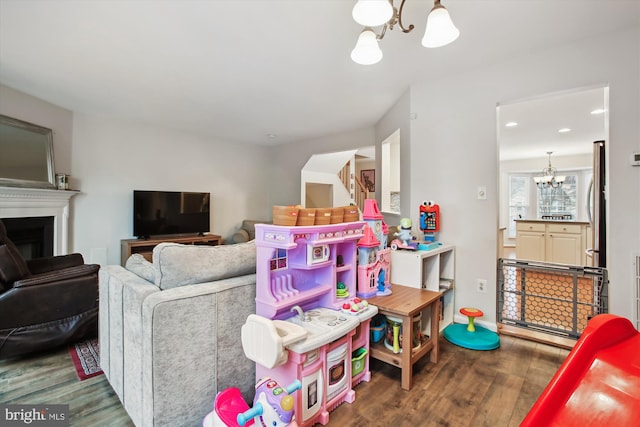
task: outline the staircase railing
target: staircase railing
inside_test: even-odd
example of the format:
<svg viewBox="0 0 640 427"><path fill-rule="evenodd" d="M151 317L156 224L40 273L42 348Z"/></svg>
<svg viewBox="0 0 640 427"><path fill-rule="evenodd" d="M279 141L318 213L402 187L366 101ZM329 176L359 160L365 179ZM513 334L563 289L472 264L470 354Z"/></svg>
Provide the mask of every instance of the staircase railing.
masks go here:
<svg viewBox="0 0 640 427"><path fill-rule="evenodd" d="M364 200L369 198L369 192L366 187L361 181L358 177L355 177L356 187L355 195L354 196L356 205L361 210L359 211L364 212Z"/></svg>
<svg viewBox="0 0 640 427"><path fill-rule="evenodd" d="M354 179L356 186L354 193L354 197L355 205L360 209L360 213L364 211L364 200L369 198L369 192L366 187L358 177L354 175ZM351 178L350 180L351 172L351 164L352 163L348 162L338 173L340 181L341 181L350 195L352 193L351 188Z"/></svg>

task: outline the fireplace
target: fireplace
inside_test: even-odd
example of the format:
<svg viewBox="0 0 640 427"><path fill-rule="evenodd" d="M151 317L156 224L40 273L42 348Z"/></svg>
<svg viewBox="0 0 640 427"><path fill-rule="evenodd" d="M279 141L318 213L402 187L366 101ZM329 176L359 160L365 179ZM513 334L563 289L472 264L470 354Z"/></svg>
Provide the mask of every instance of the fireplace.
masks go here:
<svg viewBox="0 0 640 427"><path fill-rule="evenodd" d="M0 187L0 219L11 219L37 219L48 218L49 226L38 226L33 228L45 228L51 242L42 243L45 254L63 255L68 253L69 230L69 206L71 197L79 193L75 191L55 190L13 187ZM10 231L9 236L15 243L14 238ZM23 250L32 251L33 247ZM33 236L27 240L34 240Z"/></svg>
<svg viewBox="0 0 640 427"><path fill-rule="evenodd" d="M17 247L24 259L29 260L29 259L53 256L54 228L54 216L48 216L46 217L3 218L2 221L6 229L8 237Z"/></svg>

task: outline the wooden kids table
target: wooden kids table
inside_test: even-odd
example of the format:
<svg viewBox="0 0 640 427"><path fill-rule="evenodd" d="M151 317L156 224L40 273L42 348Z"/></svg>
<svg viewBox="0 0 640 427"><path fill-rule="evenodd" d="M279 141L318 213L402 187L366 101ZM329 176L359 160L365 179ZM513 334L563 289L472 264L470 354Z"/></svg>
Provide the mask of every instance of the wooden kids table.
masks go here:
<svg viewBox="0 0 640 427"><path fill-rule="evenodd" d="M369 303L377 306L380 314L401 318L403 323L402 346L402 351L396 354L384 345L384 340L378 343L371 343L371 357L401 368L401 387L405 390L410 390L412 386L412 376L413 364L431 351L430 361L437 364L439 356L439 348L438 344L440 311L440 298L442 294L438 292L408 287L394 284L391 288L393 294L386 296L377 296L366 299ZM429 307L431 324L429 337L424 337L419 348L413 349L413 339L414 330L412 322L413 318Z"/></svg>

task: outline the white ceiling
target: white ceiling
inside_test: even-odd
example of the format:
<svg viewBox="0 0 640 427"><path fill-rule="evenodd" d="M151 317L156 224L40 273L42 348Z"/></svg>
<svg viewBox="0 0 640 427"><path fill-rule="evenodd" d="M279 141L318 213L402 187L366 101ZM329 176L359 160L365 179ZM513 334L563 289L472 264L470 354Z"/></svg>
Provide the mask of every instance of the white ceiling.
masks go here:
<svg viewBox="0 0 640 427"><path fill-rule="evenodd" d="M354 0L128 0L101 0L81 1L59 0L0 0L0 83L77 112L190 131L228 141L267 145L299 141L370 126L378 121L412 83L520 55L640 24L640 0L443 0L461 34L457 41L439 49L426 49L419 45L432 0L407 0L402 23L417 26L411 34L402 34L398 28L388 32L380 44L385 56L380 63L368 67L355 64L348 58L361 29L350 16Z"/></svg>
<svg viewBox="0 0 640 427"><path fill-rule="evenodd" d="M607 99L608 95L606 88L600 87L565 92L556 94L547 94L531 99L498 106L498 136L500 160L509 160L547 157L547 152L552 152L554 156L571 156L579 154L592 154L594 141L606 139L608 111ZM511 128L505 125L513 121L518 125ZM605 110L600 114L591 114L595 109ZM568 132L558 132L562 128L571 130Z"/></svg>

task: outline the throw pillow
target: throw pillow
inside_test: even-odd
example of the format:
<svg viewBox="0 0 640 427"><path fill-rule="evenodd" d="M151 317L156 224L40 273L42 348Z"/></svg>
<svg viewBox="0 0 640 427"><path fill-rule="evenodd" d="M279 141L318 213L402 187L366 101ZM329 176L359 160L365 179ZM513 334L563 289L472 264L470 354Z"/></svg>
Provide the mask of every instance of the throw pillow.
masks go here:
<svg viewBox="0 0 640 427"><path fill-rule="evenodd" d="M125 268L135 274L151 283L155 283L155 271L152 263L139 254L133 254L126 260Z"/></svg>

